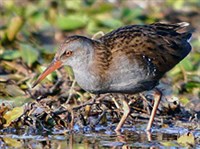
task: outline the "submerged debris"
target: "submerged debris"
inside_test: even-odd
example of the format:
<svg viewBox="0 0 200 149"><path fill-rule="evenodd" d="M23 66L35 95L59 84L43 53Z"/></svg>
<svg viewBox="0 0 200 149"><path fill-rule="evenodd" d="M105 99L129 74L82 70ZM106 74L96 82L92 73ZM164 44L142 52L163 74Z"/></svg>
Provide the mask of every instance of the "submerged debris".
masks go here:
<svg viewBox="0 0 200 149"><path fill-rule="evenodd" d="M16 107L12 110L3 103L1 107L0 116L1 128L20 127L24 127L28 126L36 130L47 132L52 132L55 130L64 129L69 131L74 130L85 130L85 128L92 130L96 130L96 126L104 126L113 130L119 121L123 113L123 112L119 97L113 94L104 94L99 96L95 96L88 93L84 93L77 85L71 85L74 87L69 89L70 84L73 84L73 81L67 80L62 80L58 79L58 80L53 87L49 86L42 87L42 86L33 91L32 97L35 98L39 94L43 93L42 96L38 96L35 100L28 103L21 107L17 107L21 112L15 112ZM191 114L187 111L183 110L179 103L178 99L171 96L169 91L163 88L164 84L159 86L162 91L164 95L161 102L157 115L155 119L155 127L167 127L171 124L174 124L176 120L190 120ZM129 116L124 127L131 127L137 123L142 123L146 124L149 118L150 112L152 108L153 102L153 91L152 91L141 94L131 95L126 95L129 104L131 108L131 111ZM71 91L66 94L66 90Z"/></svg>

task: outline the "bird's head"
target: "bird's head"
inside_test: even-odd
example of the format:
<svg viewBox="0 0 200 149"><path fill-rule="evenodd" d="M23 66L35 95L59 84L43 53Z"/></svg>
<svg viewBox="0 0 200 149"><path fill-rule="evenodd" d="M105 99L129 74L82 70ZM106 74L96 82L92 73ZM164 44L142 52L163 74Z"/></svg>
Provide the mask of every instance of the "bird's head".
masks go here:
<svg viewBox="0 0 200 149"><path fill-rule="evenodd" d="M64 43L62 43L55 55L54 59L53 60L49 66L46 69L38 78L34 83L32 87L34 87L39 83L48 75L52 72L61 67L66 65L67 66L71 66L73 70L74 69L78 69L82 67L80 66L84 63L88 64L90 59L92 58L94 52L93 47L93 40L90 39L82 36L70 36L69 38L68 36Z"/></svg>

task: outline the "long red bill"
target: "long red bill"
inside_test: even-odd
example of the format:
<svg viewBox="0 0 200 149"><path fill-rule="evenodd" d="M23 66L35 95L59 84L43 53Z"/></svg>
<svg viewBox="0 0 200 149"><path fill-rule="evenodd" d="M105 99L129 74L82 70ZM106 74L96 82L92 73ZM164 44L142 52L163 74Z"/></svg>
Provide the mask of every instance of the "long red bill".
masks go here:
<svg viewBox="0 0 200 149"><path fill-rule="evenodd" d="M58 60L53 60L51 63L46 69L38 78L33 84L32 88L33 88L39 83L48 75L55 70L61 67L62 66L62 62Z"/></svg>

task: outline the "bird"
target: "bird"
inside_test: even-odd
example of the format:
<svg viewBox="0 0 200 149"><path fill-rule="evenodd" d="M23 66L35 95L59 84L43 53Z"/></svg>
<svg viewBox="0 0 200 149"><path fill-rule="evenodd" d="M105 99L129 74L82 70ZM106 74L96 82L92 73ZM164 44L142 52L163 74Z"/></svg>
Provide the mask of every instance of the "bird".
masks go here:
<svg viewBox="0 0 200 149"><path fill-rule="evenodd" d="M152 24L142 25L127 25L114 30L96 39L92 39L81 35L74 35L66 37L65 41L60 45L51 63L33 84L33 88L44 79L50 73L63 66L70 66L72 69L76 80L79 86L84 90L91 93L99 95L108 93L120 95L120 99L122 100L124 113L115 130L119 131L122 127L130 112L130 108L123 95L126 94L134 94L150 90L155 89L163 75L170 70L190 53L192 48L189 41L193 33L188 28L190 24L186 22L174 23L169 23L157 22ZM162 94L158 89L155 93L155 100L149 121L146 128L147 131L151 130L153 122Z"/></svg>

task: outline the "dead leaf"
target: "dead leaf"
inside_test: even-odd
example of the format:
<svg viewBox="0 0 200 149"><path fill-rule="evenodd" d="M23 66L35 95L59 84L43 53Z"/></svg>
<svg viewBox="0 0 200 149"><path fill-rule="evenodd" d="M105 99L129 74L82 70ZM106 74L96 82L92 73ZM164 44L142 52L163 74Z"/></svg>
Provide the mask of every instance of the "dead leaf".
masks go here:
<svg viewBox="0 0 200 149"><path fill-rule="evenodd" d="M18 148L22 146L21 142L16 140L17 139L7 138L3 138L4 142L9 146L11 147Z"/></svg>
<svg viewBox="0 0 200 149"><path fill-rule="evenodd" d="M185 134L179 137L177 140L178 143L184 146L194 146L195 144L195 138L192 133L189 133Z"/></svg>
<svg viewBox="0 0 200 149"><path fill-rule="evenodd" d="M5 123L4 127L8 127L11 123L12 122L18 118L22 115L24 111L24 107L23 106L21 107L16 107L12 109L12 110L5 113L3 117L6 119L6 125Z"/></svg>
<svg viewBox="0 0 200 149"><path fill-rule="evenodd" d="M13 84L8 84L10 85L6 85L6 91L9 95L14 97L19 96L24 96L25 95L24 91L20 89L17 85Z"/></svg>

